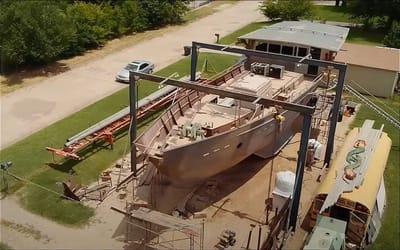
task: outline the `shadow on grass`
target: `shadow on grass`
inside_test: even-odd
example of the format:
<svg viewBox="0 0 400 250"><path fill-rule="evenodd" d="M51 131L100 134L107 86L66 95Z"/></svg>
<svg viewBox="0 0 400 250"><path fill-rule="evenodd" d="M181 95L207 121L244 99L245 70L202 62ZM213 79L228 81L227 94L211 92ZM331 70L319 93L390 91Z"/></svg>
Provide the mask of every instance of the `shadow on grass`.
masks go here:
<svg viewBox="0 0 400 250"><path fill-rule="evenodd" d="M376 45L383 46L382 42L387 32L386 30L381 28L379 29L366 29L362 27L351 27L347 38L346 42L362 44L371 45Z"/></svg>
<svg viewBox="0 0 400 250"><path fill-rule="evenodd" d="M104 150L113 150L113 149L112 145L105 141L101 141L97 142L94 142L90 145L89 145L78 153L78 154L81 158L81 160L77 160L69 158L65 158L63 161L59 162L48 162L45 164L55 170L66 173L73 173L74 171L73 167L80 163L80 162L93 156L98 152ZM123 138L127 135L127 131L125 128L124 130L114 136L114 142L118 141Z"/></svg>
<svg viewBox="0 0 400 250"><path fill-rule="evenodd" d="M5 86L10 86L17 85L22 83L24 79L29 79L37 77L47 77L56 75L67 71L71 69L70 68L67 64L58 62L55 62L45 66L42 65L38 66L28 66L25 68L21 70L22 69L16 69L8 74L5 75L6 80L1 83L7 85Z"/></svg>
<svg viewBox="0 0 400 250"><path fill-rule="evenodd" d="M114 150L111 144L104 140L95 142L78 152L78 154L81 158L81 160L77 160L69 158L65 158L60 162L48 162L45 164L55 170L66 173L71 173L75 172L73 168L81 162L93 156L98 152L104 150ZM142 130L147 126L152 123L152 122L157 116L165 110L163 109L161 110L149 115L140 121L138 125L138 130ZM119 141L128 136L128 128L125 128L120 131L114 135L114 143Z"/></svg>

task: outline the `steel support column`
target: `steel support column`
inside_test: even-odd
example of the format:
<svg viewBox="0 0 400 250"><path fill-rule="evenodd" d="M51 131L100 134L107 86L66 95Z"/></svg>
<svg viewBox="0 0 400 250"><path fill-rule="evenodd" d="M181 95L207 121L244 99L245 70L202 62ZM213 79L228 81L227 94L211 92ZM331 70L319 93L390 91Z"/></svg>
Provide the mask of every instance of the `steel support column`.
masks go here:
<svg viewBox="0 0 400 250"><path fill-rule="evenodd" d="M340 111L341 99L344 86L344 81L346 70L347 67L345 65L344 69L340 69L339 72L338 82L336 88L336 93L334 103L332 109L332 116L330 120L330 128L329 128L327 144L325 155L324 162L329 167L330 162L332 153L333 152L334 144L335 132L339 114Z"/></svg>
<svg viewBox="0 0 400 250"><path fill-rule="evenodd" d="M299 156L297 164L296 175L292 198L292 203L290 211L289 220L289 227L294 231L296 230L296 226L299 206L301 194L302 184L306 159L308 139L309 139L311 128L312 115L307 114L303 114L303 127L301 136Z"/></svg>
<svg viewBox="0 0 400 250"><path fill-rule="evenodd" d="M130 81L129 88L130 112L131 116L130 136L131 156L131 173L132 171L136 177L136 147L133 142L135 141L136 137L137 120L136 107L136 81L135 77L134 72L130 71L129 78Z"/></svg>
<svg viewBox="0 0 400 250"><path fill-rule="evenodd" d="M196 79L196 72L198 56L198 52L197 45L196 46L193 42L192 44L191 53L191 64L190 75L190 79L191 81L195 81Z"/></svg>

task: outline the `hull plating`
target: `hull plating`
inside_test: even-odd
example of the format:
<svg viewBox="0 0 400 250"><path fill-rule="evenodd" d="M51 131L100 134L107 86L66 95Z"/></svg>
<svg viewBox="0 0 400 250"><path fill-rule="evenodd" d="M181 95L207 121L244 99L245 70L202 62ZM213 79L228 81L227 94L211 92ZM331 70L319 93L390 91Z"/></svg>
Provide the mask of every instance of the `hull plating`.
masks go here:
<svg viewBox="0 0 400 250"><path fill-rule="evenodd" d="M228 132L180 147L169 150L164 152L161 161L153 161L158 169L167 176L177 179L188 180L202 179L212 176L229 168L235 165L251 155L257 153L257 151L263 150L263 156L266 158L270 157L285 144L293 135L292 124L300 114L291 111L287 111L282 113L285 117L285 121L281 123L272 116L260 119Z"/></svg>
<svg viewBox="0 0 400 250"><path fill-rule="evenodd" d="M284 111L280 113L286 118L283 122L276 120L273 113L267 113L263 116L247 117L239 117L241 126L234 127L234 126L200 140L194 139L189 143L185 144L168 144L168 139L174 132L178 123L178 119L185 117L187 112L201 102L203 95L196 92L192 92L185 97L179 100L173 105L150 126L135 142L137 148L140 155L139 159L144 160L148 159L164 174L172 179L183 180L199 180L212 176L233 166L253 154L267 158L272 156L286 144L293 135L294 129L300 126L294 122L298 122L302 119L297 119L300 114L292 111ZM306 105L312 96L310 93L317 89L318 83L314 81L295 98L290 102Z"/></svg>

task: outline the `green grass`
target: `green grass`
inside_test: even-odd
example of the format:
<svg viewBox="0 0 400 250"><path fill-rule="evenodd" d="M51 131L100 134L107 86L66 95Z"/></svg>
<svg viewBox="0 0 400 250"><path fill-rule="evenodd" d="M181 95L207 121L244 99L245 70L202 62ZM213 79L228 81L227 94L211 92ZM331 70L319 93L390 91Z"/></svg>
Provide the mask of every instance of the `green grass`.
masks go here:
<svg viewBox="0 0 400 250"><path fill-rule="evenodd" d="M243 35L259 29L265 26L267 26L272 24L275 22L268 22L264 21L262 22L254 22L247 25L233 32L226 36L222 37L219 41L220 44L227 44L227 45L236 43L237 41L237 37L239 37Z"/></svg>
<svg viewBox="0 0 400 250"><path fill-rule="evenodd" d="M314 19L318 20L329 21L342 22L357 23L362 22L358 19L350 17L352 16L347 12L346 8L342 7L330 6L314 5Z"/></svg>
<svg viewBox="0 0 400 250"><path fill-rule="evenodd" d="M0 242L0 250L11 250L13 249L4 243Z"/></svg>
<svg viewBox="0 0 400 250"><path fill-rule="evenodd" d="M5 220L2 219L0 222L1 225L5 227L7 227L14 230L33 238L36 240L47 239L49 239L47 235L43 235L40 231L34 228L34 226L30 225L28 225L18 224L11 221Z"/></svg>
<svg viewBox="0 0 400 250"><path fill-rule="evenodd" d="M400 231L398 220L400 211L399 194L400 189L399 186L399 179L400 173L399 169L400 155L400 142L399 140L400 136L399 131L395 127L371 110L367 106L363 105L357 113L354 121L351 125L351 127L361 127L365 119L370 119L375 120L375 127L377 128L384 124L384 132L386 132L392 140L392 147L386 168L384 177L387 195L387 206L384 215L383 224L376 242L369 247L369 249L400 249L400 243L399 239ZM400 95L397 94L390 98L380 100L395 110L400 110ZM399 115L395 115L396 119L400 119ZM387 110L388 109L382 106L383 109Z"/></svg>
<svg viewBox="0 0 400 250"><path fill-rule="evenodd" d="M351 27L346 42L353 43L369 45L376 46L385 46L382 42L385 35L386 35L386 31L382 29L375 29L367 30L361 27Z"/></svg>
<svg viewBox="0 0 400 250"><path fill-rule="evenodd" d="M185 16L184 19L185 22L192 22L194 21L213 14L217 12L219 7L222 5L229 4L234 4L238 2L239 1L213 1L201 7L188 12Z"/></svg>
<svg viewBox="0 0 400 250"><path fill-rule="evenodd" d="M119 134L112 150L105 144L99 144L95 147L88 150L83 161L70 160L66 161L61 160L58 164L53 163L51 154L45 150L46 146L61 148L66 139L127 106L129 102L127 87L93 104L70 116L47 127L0 152L1 161L13 161L13 166L8 170L13 174L38 184L48 189L60 192L61 188L56 183L72 177L77 183L88 184L96 180L101 171L109 167L123 155L127 146L128 137L126 132ZM94 215L94 210L79 203L61 199L59 195L40 188L33 184L27 184L16 180L9 175L8 180L10 194L20 190L18 194L24 207L33 212L61 223L73 225L82 225L88 223L90 218ZM212 66L218 73L235 63L236 56L207 53L200 53L198 64L198 70L202 69L204 60L208 58L208 65ZM175 72L179 73L181 77L190 74L190 57L187 57L157 72L157 75L168 76ZM145 96L157 89L159 84L140 82L139 94L140 98ZM143 129L147 121L154 117L150 118L139 124L138 128ZM4 189L4 183L0 177L1 188ZM73 168L74 173L71 177L70 172Z"/></svg>

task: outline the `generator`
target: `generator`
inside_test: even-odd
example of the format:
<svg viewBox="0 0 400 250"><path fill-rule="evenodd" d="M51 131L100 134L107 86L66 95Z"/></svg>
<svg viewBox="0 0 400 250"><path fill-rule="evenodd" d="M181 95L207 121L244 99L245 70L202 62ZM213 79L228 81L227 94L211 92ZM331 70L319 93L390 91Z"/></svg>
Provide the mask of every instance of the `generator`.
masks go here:
<svg viewBox="0 0 400 250"><path fill-rule="evenodd" d="M269 64L265 63L258 62L254 62L251 64L250 71L253 72L255 74L261 75L268 76L269 72Z"/></svg>
<svg viewBox="0 0 400 250"><path fill-rule="evenodd" d="M271 64L270 66L269 64L269 76L273 78L279 79L283 78L284 70L285 72L285 67L282 65Z"/></svg>

